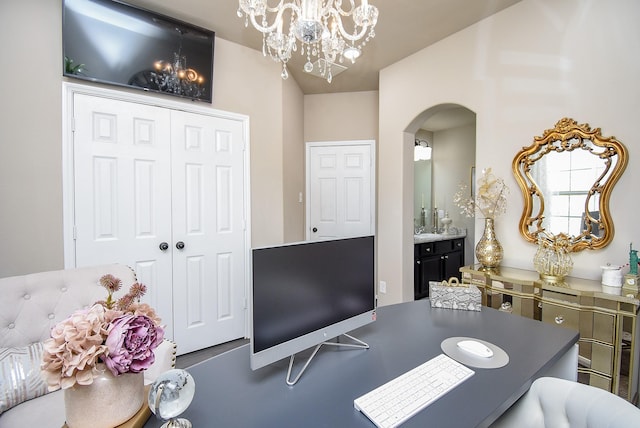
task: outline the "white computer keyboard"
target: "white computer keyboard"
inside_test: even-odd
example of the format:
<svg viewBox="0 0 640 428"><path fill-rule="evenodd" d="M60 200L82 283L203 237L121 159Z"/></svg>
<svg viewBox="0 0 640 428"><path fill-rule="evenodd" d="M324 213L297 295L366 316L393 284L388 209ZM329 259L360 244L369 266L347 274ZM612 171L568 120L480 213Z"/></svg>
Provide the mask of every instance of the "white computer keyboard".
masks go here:
<svg viewBox="0 0 640 428"><path fill-rule="evenodd" d="M354 407L368 417L378 428L389 428L398 426L458 385L473 375L474 371L456 361L444 354L440 354L377 388L359 397L354 400Z"/></svg>

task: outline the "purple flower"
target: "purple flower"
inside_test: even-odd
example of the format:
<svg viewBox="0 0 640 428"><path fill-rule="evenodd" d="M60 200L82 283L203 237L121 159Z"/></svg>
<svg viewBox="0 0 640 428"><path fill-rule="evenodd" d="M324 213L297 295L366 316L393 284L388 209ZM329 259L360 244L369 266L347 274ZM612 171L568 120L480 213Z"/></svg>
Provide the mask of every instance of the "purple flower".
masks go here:
<svg viewBox="0 0 640 428"><path fill-rule="evenodd" d="M153 350L163 341L164 331L162 327L156 325L149 317L142 315L125 314L113 319L110 324L106 341L107 350L106 354L102 356L102 360L114 375L130 372L137 373L149 368L155 359Z"/></svg>

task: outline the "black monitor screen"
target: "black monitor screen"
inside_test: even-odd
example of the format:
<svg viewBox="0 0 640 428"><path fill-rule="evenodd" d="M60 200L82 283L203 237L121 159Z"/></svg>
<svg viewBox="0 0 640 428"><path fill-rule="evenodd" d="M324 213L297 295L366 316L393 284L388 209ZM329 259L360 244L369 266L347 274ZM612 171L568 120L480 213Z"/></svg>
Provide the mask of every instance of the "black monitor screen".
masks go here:
<svg viewBox="0 0 640 428"><path fill-rule="evenodd" d="M252 328L252 354L256 354L322 330L330 326L343 323L343 329L352 329L359 325L350 325L349 320L364 314L368 322L372 320L371 313L375 308L374 261L374 236L300 243L253 250ZM283 351L285 356L296 350L295 346ZM330 331L333 337L348 331Z"/></svg>

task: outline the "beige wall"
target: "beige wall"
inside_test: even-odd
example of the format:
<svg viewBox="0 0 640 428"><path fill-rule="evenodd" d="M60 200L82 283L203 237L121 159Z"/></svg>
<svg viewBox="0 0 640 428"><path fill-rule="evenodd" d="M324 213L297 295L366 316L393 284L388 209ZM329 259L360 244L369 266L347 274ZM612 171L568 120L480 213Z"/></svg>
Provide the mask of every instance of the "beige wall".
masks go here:
<svg viewBox="0 0 640 428"><path fill-rule="evenodd" d="M0 277L63 268L62 187L62 96L61 0L3 0L0 4L0 40L6 41L19 39L21 43L5 43L1 63L0 91L4 100L0 117L0 243ZM288 82L284 90L278 65L263 58L262 53L218 38L215 46L214 97L212 108L243 114L250 117L252 246L284 242L283 163L283 141L292 139L287 127L287 136L283 135L283 116L285 110L291 111L302 105L302 96L294 81ZM302 138L301 124L297 127L297 140ZM300 123L303 114L298 113L293 121Z"/></svg>
<svg viewBox="0 0 640 428"><path fill-rule="evenodd" d="M300 89L292 79L288 79L284 86L284 111L282 124L284 137L283 167L284 237L284 242L297 242L305 239L304 223L305 215L304 193L305 189L304 162L305 157L303 136L304 108L304 98Z"/></svg>
<svg viewBox="0 0 640 428"><path fill-rule="evenodd" d="M37 270L60 268L63 264L62 225L62 173L61 169L62 99L61 92L62 54L61 39L52 35L61 33L61 1L34 1L8 0L0 3L0 40L5 41L0 62L0 91L3 100L0 118L0 243L0 276Z"/></svg>
<svg viewBox="0 0 640 428"><path fill-rule="evenodd" d="M359 140L378 140L378 91L365 91L363 92L354 92L327 94L305 95L304 100L304 141L309 142Z"/></svg>
<svg viewBox="0 0 640 428"><path fill-rule="evenodd" d="M434 146L433 153L433 179L434 197L437 208L448 213L454 227L467 229L468 234L465 240L465 263L470 264L474 262L474 220L464 216L453 202L453 195L458 191L461 184L469 186L471 169L475 161L475 136L476 128L474 124L434 132L433 139Z"/></svg>
<svg viewBox="0 0 640 428"><path fill-rule="evenodd" d="M448 103L460 104L477 113L476 164L478 170L489 167L511 187L507 214L497 220L497 234L505 249L504 265L531 268L535 247L520 237L517 227L522 208L521 195L511 171L511 162L517 151L565 116L602 128L604 135L614 135L628 147L630 156L629 166L613 192L611 207L616 228L614 241L605 250L585 251L575 255L573 275L599 279L601 265L607 262L623 264L628 260L629 242L638 247L637 213L632 208L631 195L637 194L640 172L634 166L638 164L637 120L640 95L640 57L629 53L640 52L640 29L635 22L640 13L640 3L632 0L617 0L604 2L576 0L525 0L507 9L383 70L380 75L380 89L378 251L378 279L387 281L388 293L379 297L381 305L412 299L412 197L410 148L414 132L424 120L423 113L432 106ZM481 220L476 219L476 242L482 233Z"/></svg>

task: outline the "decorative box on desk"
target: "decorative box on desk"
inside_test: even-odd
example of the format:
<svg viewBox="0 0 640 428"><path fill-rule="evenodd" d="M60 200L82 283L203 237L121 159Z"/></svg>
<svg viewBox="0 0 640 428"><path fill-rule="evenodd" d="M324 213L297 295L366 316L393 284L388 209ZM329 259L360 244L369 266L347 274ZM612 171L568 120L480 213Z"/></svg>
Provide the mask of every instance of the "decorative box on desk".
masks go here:
<svg viewBox="0 0 640 428"><path fill-rule="evenodd" d="M480 311L482 306L481 299L481 293L476 286L469 284L460 284L457 277L453 277L446 281L439 282L433 281L430 282L430 300L432 308L454 309L461 310Z"/></svg>
<svg viewBox="0 0 640 428"><path fill-rule="evenodd" d="M467 266L461 268L463 283L475 284L483 292L483 304L498 309L538 320L574 329L580 331L578 380L612 392L634 403L638 404L638 379L640 359L640 330L638 314L640 303L637 295L624 295L621 288L604 287L599 281L567 277L564 284L550 284L540 280L537 272L533 271L503 267L493 270L484 270L479 266Z"/></svg>

